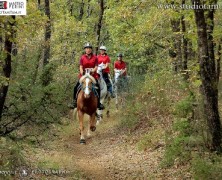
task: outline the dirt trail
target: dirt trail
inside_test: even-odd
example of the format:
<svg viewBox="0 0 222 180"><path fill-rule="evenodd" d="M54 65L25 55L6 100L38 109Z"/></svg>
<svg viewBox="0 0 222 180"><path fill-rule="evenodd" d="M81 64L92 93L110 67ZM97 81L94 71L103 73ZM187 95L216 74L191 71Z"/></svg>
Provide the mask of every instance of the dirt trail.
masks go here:
<svg viewBox="0 0 222 180"><path fill-rule="evenodd" d="M58 166L59 168L66 169L69 173L64 176L55 176L45 177L45 179L71 179L94 180L105 180L134 179L138 180L155 179L171 179L174 175L174 173L160 170L159 165L163 155L164 147L160 146L156 148L141 152L137 150L136 141L136 135L126 135L126 133L118 129L119 120L113 116L109 119L105 118L103 122L98 126L96 131L92 136L92 137L86 140L86 145L79 145L79 136L78 123L77 121L71 122L71 124L64 126L59 130L58 137L53 140L49 143L47 143L47 148L39 148L36 152L36 160L48 167Z"/></svg>

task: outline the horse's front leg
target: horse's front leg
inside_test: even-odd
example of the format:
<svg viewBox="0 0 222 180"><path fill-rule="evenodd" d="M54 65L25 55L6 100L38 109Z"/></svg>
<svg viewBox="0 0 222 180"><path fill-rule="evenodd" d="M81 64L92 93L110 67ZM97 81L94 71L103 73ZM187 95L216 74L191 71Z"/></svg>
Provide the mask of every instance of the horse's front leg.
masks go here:
<svg viewBox="0 0 222 180"><path fill-rule="evenodd" d="M115 102L116 110L118 110L118 96L117 89L117 85L115 85Z"/></svg>
<svg viewBox="0 0 222 180"><path fill-rule="evenodd" d="M118 110L118 96L116 92L116 95L115 100L116 110Z"/></svg>
<svg viewBox="0 0 222 180"><path fill-rule="evenodd" d="M85 144L84 129L83 121L84 119L84 113L83 113L80 111L78 111L79 124L80 134L80 144Z"/></svg>
<svg viewBox="0 0 222 180"><path fill-rule="evenodd" d="M89 137L90 135L90 131L94 132L96 129L96 112L90 116L89 125L88 132Z"/></svg>
<svg viewBox="0 0 222 180"><path fill-rule="evenodd" d="M103 113L102 115L103 110L99 110L98 108L96 116L97 118L96 117L97 120L96 125L97 125L101 122L103 118Z"/></svg>
<svg viewBox="0 0 222 180"><path fill-rule="evenodd" d="M110 102L111 98L109 97L108 96L107 103L107 110L106 115L108 119L110 116L110 110L109 112L110 106Z"/></svg>

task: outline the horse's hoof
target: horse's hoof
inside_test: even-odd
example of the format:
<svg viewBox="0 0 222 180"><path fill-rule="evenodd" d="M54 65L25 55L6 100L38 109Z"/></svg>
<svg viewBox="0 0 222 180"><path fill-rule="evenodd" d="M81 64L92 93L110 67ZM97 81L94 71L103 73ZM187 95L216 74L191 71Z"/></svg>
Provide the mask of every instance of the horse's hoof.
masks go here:
<svg viewBox="0 0 222 180"><path fill-rule="evenodd" d="M96 127L95 126L91 126L90 129L92 132L96 130Z"/></svg>
<svg viewBox="0 0 222 180"><path fill-rule="evenodd" d="M86 144L86 143L85 139L80 139L80 144Z"/></svg>

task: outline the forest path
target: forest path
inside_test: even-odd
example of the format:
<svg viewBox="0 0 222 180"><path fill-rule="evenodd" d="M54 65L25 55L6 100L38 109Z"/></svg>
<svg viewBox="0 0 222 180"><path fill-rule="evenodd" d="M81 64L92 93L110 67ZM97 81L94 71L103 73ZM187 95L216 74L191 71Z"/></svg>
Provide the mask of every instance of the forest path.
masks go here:
<svg viewBox="0 0 222 180"><path fill-rule="evenodd" d="M73 120L65 125L62 126L58 133L56 138L47 143L47 148L42 148L37 150L35 155L40 163L41 164L46 165L42 167L51 168L64 169L68 172L54 176L49 176L49 179L70 179L93 180L114 180L125 179L130 180L145 179L170 179L173 177L177 180L178 172L172 172L171 170L161 169L160 166L164 150L164 145L159 145L155 148L151 148L144 151L139 151L136 144L138 140L138 133L127 133L126 131L122 131L119 127L120 122L120 118L116 117L115 112L113 112L110 118L104 118L103 122L97 126L97 130L93 133L91 138L86 139L86 145L79 144L79 125L77 120ZM48 179L46 175L46 179Z"/></svg>

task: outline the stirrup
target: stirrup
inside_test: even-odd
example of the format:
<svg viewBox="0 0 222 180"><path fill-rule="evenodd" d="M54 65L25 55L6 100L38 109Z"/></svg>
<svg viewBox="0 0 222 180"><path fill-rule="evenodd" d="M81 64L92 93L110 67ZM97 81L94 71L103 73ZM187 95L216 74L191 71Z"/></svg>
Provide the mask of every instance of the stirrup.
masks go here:
<svg viewBox="0 0 222 180"><path fill-rule="evenodd" d="M103 104L99 103L98 108L100 110L104 110L105 108Z"/></svg>

